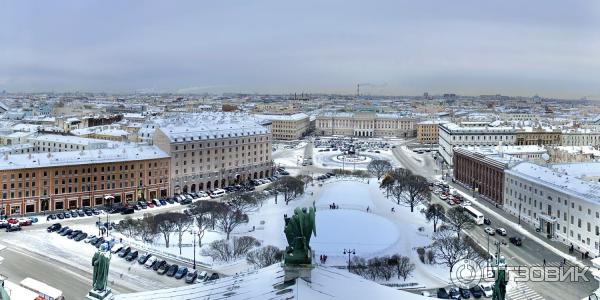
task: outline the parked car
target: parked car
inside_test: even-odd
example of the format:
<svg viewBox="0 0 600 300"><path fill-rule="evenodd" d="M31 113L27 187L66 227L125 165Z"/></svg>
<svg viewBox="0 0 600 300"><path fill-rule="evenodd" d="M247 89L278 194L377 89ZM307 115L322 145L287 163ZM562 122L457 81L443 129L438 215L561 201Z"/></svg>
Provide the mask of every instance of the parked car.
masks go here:
<svg viewBox="0 0 600 300"><path fill-rule="evenodd" d="M82 232L82 230L75 230L71 232L67 237L68 239L72 239L76 236Z"/></svg>
<svg viewBox="0 0 600 300"><path fill-rule="evenodd" d="M132 214L136 211L135 210L134 208L129 207L127 208L123 208L121 212L122 215Z"/></svg>
<svg viewBox="0 0 600 300"><path fill-rule="evenodd" d="M94 242L93 246L97 248L101 247L99 246L102 245L105 241L106 240L102 237L100 237Z"/></svg>
<svg viewBox="0 0 600 300"><path fill-rule="evenodd" d="M197 275L197 279L200 281L203 281L208 275L209 274L205 271L201 271L203 272L200 272L198 276Z"/></svg>
<svg viewBox="0 0 600 300"><path fill-rule="evenodd" d="M56 223L51 225L47 228L47 232L49 232L49 233L57 231L61 229L62 225L60 223Z"/></svg>
<svg viewBox="0 0 600 300"><path fill-rule="evenodd" d="M79 233L75 238L72 239L78 242L85 239L88 235L87 233L83 232Z"/></svg>
<svg viewBox="0 0 600 300"><path fill-rule="evenodd" d="M522 244L522 239L521 237L513 236L514 237L510 237L509 240L511 243L517 246L521 246Z"/></svg>
<svg viewBox="0 0 600 300"><path fill-rule="evenodd" d="M442 299L449 299L449 296L445 288L439 288L437 292L437 298Z"/></svg>
<svg viewBox="0 0 600 300"><path fill-rule="evenodd" d="M188 272L186 276L185 277L185 282L189 284L194 283L198 275L198 271L197 270L193 270L193 271Z"/></svg>
<svg viewBox="0 0 600 300"><path fill-rule="evenodd" d="M213 273L209 276L205 277L204 281L210 281L214 280L219 279L219 277L218 273Z"/></svg>
<svg viewBox="0 0 600 300"><path fill-rule="evenodd" d="M115 254L121 250L123 249L124 245L120 243L115 243L110 249L111 253Z"/></svg>
<svg viewBox="0 0 600 300"><path fill-rule="evenodd" d="M9 224L7 220L0 220L0 228L6 228L8 225Z"/></svg>
<svg viewBox="0 0 600 300"><path fill-rule="evenodd" d="M122 258L126 257L130 252L131 251L131 247L128 246L123 248L118 252L118 256Z"/></svg>
<svg viewBox="0 0 600 300"><path fill-rule="evenodd" d="M483 230L490 235L495 235L495 231L490 227L487 227Z"/></svg>
<svg viewBox="0 0 600 300"><path fill-rule="evenodd" d="M152 267L154 271L158 271L160 268L166 265L168 269L168 265L166 261L164 260L157 260L157 261ZM166 273L166 270L165 271Z"/></svg>
<svg viewBox="0 0 600 300"><path fill-rule="evenodd" d="M162 275L163 275L170 269L170 265L168 263L164 263L164 264L160 266L157 270L157 274Z"/></svg>
<svg viewBox="0 0 600 300"><path fill-rule="evenodd" d="M163 199L160 199L159 201L161 205L162 206L167 205L167 201Z"/></svg>
<svg viewBox="0 0 600 300"><path fill-rule="evenodd" d="M175 276L174 276L176 279L180 279L187 275L188 271L187 267L181 266L180 266L175 273Z"/></svg>
<svg viewBox="0 0 600 300"><path fill-rule="evenodd" d="M28 218L19 218L18 221L20 226L27 226L32 225L32 220Z"/></svg>
<svg viewBox="0 0 600 300"><path fill-rule="evenodd" d="M161 205L160 201L157 199L152 199L152 203L157 207L160 207Z"/></svg>
<svg viewBox="0 0 600 300"><path fill-rule="evenodd" d="M179 267L177 264L174 264L170 266L166 273L167 276L172 277L174 276L177 271Z"/></svg>
<svg viewBox="0 0 600 300"><path fill-rule="evenodd" d="M140 256L139 256L137 260L139 264L145 264L147 260L151 257L151 254L150 253L146 253L144 254Z"/></svg>
<svg viewBox="0 0 600 300"><path fill-rule="evenodd" d="M153 202L149 201L148 200L147 205L149 208L154 208L155 206Z"/></svg>
<svg viewBox="0 0 600 300"><path fill-rule="evenodd" d="M6 228L6 232L20 231L21 230L21 226L17 223L18 224L8 224L8 226Z"/></svg>
<svg viewBox="0 0 600 300"><path fill-rule="evenodd" d="M507 231L503 228L498 228L497 227L496 232L499 234L503 236L506 236L507 235Z"/></svg>
<svg viewBox="0 0 600 300"><path fill-rule="evenodd" d="M461 299L461 295L458 289L456 288L450 288L448 292L449 298L450 299L455 299L459 300Z"/></svg>
<svg viewBox="0 0 600 300"><path fill-rule="evenodd" d="M56 218L60 220L64 219L65 218L64 215L65 214L59 213L57 215L56 213Z"/></svg>
<svg viewBox="0 0 600 300"><path fill-rule="evenodd" d="M484 218L484 224L487 225L491 225L491 220L487 218Z"/></svg>
<svg viewBox="0 0 600 300"><path fill-rule="evenodd" d="M469 290L470 289L464 288L459 288L459 292L461 297L463 298L461 299L469 299L471 295L471 294Z"/></svg>
<svg viewBox="0 0 600 300"><path fill-rule="evenodd" d="M63 227L59 230L55 232L57 232L57 234L61 234L69 229L69 227L67 226Z"/></svg>
<svg viewBox="0 0 600 300"><path fill-rule="evenodd" d="M86 215L87 216L91 216L93 215L93 211L92 210L88 208L89 209L85 209L84 211Z"/></svg>
<svg viewBox="0 0 600 300"><path fill-rule="evenodd" d="M85 237L84 243L90 243L91 241L92 240L97 237L94 235L89 235L86 239Z"/></svg>
<svg viewBox="0 0 600 300"><path fill-rule="evenodd" d="M54 220L57 218L55 214L51 214L47 216L47 221Z"/></svg>
<svg viewBox="0 0 600 300"><path fill-rule="evenodd" d="M152 256L148 258L144 264L144 265L146 268L150 268L156 263L158 259L156 257Z"/></svg>
<svg viewBox="0 0 600 300"><path fill-rule="evenodd" d="M74 231L71 229L67 229L67 230L59 234L62 236L66 236L69 235Z"/></svg>
<svg viewBox="0 0 600 300"><path fill-rule="evenodd" d="M92 211L94 215L98 215L102 212L101 211L95 208L93 208Z"/></svg>
<svg viewBox="0 0 600 300"><path fill-rule="evenodd" d="M471 295L475 298L481 298L483 295L483 291L480 286L476 285L470 289Z"/></svg>
<svg viewBox="0 0 600 300"><path fill-rule="evenodd" d="M138 251L136 250L137 251L133 251L128 254L125 258L126 261L130 261L130 262L134 260L138 257Z"/></svg>

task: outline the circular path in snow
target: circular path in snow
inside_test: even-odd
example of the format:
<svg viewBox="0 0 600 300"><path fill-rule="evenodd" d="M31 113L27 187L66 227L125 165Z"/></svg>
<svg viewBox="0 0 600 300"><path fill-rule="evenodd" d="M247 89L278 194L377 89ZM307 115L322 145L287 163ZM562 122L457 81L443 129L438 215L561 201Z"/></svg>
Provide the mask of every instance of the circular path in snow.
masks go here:
<svg viewBox="0 0 600 300"><path fill-rule="evenodd" d="M337 255L342 255L344 248L356 249L357 255L364 257L387 248L394 244L399 237L399 232L397 227L389 220L376 214L353 210L338 209L334 210L325 210L321 209L316 212L316 231L317 235L311 239L311 246L318 254Z"/></svg>

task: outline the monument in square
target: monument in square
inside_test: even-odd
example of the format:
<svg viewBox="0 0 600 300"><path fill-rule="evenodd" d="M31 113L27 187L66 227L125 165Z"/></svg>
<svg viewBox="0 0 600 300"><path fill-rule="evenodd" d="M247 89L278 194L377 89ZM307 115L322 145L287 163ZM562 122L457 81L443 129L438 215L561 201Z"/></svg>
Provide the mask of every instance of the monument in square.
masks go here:
<svg viewBox="0 0 600 300"><path fill-rule="evenodd" d="M100 300L107 300L114 299L111 289L107 287L109 267L111 258L111 253L108 248L108 246L105 242L100 248L94 255L92 259L93 272L92 285L92 289L86 297L87 299Z"/></svg>

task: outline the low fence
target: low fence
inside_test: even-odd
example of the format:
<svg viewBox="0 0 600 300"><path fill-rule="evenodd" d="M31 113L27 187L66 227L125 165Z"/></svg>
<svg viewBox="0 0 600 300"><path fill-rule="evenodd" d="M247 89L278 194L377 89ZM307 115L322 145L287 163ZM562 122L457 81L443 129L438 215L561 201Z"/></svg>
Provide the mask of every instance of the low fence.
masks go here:
<svg viewBox="0 0 600 300"><path fill-rule="evenodd" d="M185 263L190 265L194 265L194 260L189 258L153 248L147 244L133 240L125 238L123 238L123 244L126 244L139 250L145 251L153 255L181 263ZM196 265L206 269L212 269L212 264L205 262L200 261L196 258ZM194 246L190 244L186 245Z"/></svg>

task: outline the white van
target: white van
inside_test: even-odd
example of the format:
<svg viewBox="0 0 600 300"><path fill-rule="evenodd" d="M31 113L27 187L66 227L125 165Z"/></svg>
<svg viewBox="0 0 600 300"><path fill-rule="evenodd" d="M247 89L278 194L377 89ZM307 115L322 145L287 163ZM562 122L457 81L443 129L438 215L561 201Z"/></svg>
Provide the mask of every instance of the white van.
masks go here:
<svg viewBox="0 0 600 300"><path fill-rule="evenodd" d="M226 191L222 189L216 189L216 191L215 189L211 195L212 198L218 198L224 196L226 193Z"/></svg>

